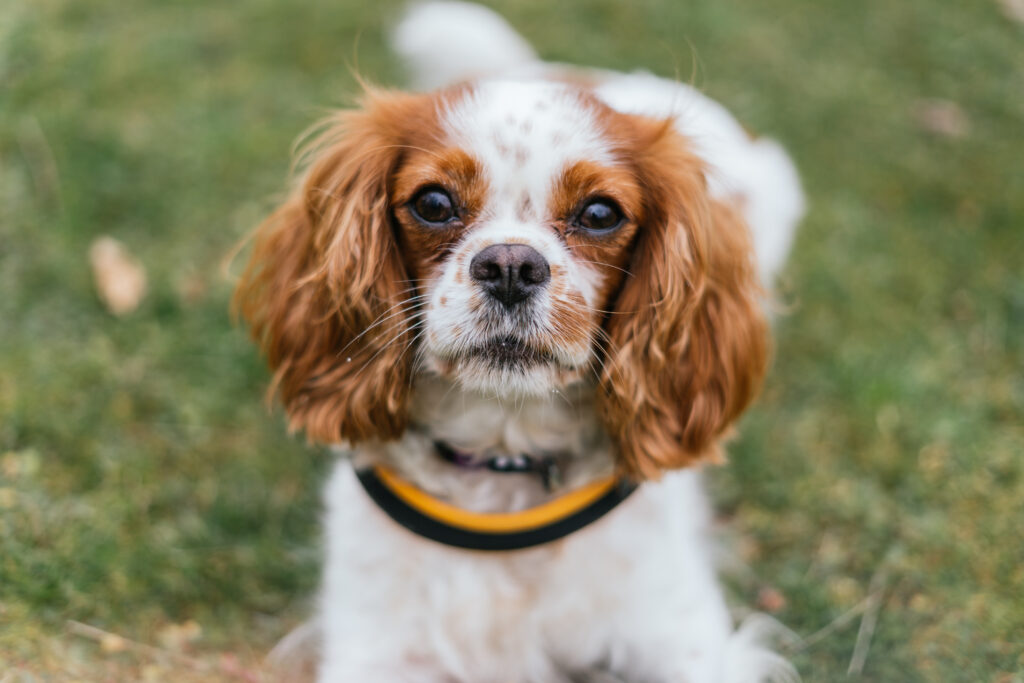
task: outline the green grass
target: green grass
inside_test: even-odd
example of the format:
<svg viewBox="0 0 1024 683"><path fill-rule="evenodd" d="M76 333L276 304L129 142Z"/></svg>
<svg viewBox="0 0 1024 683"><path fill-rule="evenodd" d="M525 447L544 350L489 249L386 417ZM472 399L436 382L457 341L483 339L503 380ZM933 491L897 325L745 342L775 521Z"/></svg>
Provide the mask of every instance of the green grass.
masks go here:
<svg viewBox="0 0 1024 683"><path fill-rule="evenodd" d="M401 84L400 74L380 36L399 4L345 1L229 3L5 0L0 21L0 680L86 680L185 679L253 678L250 667L305 611L318 577L317 500L327 458L286 434L279 413L269 419L260 397L268 377L256 352L226 314L230 285L219 270L224 255L269 209L285 184L291 141L327 107L345 104L357 90L349 66L378 83ZM1024 681L1024 143L1024 27L1004 17L996 0L820 2L789 0L593 0L568 4L518 0L502 9L548 59L690 77L752 127L782 140L802 169L811 207L783 281L790 312L778 321L776 363L759 405L746 417L729 466L712 474L727 531L750 569L732 579L736 604L754 606L765 587L781 593L774 615L802 636L834 626L793 657L807 682L844 678L862 617L841 618L880 586L876 626L861 678L874 681ZM151 291L136 313L116 320L97 302L88 269L87 246L99 234L115 235L143 260ZM68 619L173 650L173 626L193 620L203 629L187 663L109 641L102 647L68 631ZM958 103L970 125L961 137L928 132L919 121L922 100Z"/></svg>

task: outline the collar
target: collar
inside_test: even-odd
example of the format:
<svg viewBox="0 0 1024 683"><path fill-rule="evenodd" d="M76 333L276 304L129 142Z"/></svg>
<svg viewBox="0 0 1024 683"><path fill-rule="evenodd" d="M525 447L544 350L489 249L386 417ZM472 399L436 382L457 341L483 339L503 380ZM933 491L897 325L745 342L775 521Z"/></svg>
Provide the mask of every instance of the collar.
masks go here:
<svg viewBox="0 0 1024 683"><path fill-rule="evenodd" d="M635 490L636 485L623 478L610 477L567 492L552 500L532 508L512 513L482 513L465 510L438 499L402 479L392 470L382 465L357 471L358 479L370 498L394 521L420 536L446 545L467 549L488 551L515 550L536 546L562 538L596 521L612 510Z"/></svg>

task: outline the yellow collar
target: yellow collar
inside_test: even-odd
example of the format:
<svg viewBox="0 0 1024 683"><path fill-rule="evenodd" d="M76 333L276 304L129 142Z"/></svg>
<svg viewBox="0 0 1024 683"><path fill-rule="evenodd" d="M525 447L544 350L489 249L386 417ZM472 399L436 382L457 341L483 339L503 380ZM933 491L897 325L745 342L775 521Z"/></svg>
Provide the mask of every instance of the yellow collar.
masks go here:
<svg viewBox="0 0 1024 683"><path fill-rule="evenodd" d="M357 471L359 480L371 499L396 522L423 537L452 546L477 550L512 550L535 546L561 538L595 521L614 508L635 490L635 484L616 477L609 477L568 492L549 502L521 511L510 513L482 513L465 510L435 498L401 478L393 471L382 466Z"/></svg>

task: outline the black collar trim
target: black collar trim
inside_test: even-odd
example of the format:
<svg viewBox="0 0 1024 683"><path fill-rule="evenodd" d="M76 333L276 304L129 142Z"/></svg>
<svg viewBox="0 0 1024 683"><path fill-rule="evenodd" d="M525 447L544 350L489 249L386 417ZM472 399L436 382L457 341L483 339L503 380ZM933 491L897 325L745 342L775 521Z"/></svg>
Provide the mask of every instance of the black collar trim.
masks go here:
<svg viewBox="0 0 1024 683"><path fill-rule="evenodd" d="M620 478L613 478L570 492L551 502L519 513L505 514L486 514L464 511L432 497L399 478L391 470L381 467L357 470L357 478L370 498L393 520L415 534L436 542L459 548L483 551L507 551L533 547L561 539L598 520L625 500L636 488L636 484Z"/></svg>

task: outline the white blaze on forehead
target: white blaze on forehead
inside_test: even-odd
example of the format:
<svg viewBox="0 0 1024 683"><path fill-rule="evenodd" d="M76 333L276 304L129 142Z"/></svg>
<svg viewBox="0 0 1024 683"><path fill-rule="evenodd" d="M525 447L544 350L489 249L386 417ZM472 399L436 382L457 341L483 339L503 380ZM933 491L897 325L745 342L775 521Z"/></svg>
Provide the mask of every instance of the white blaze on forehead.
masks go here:
<svg viewBox="0 0 1024 683"><path fill-rule="evenodd" d="M442 114L448 143L461 149L478 161L487 189L482 208L451 253L431 289L426 317L425 366L443 374L450 362L460 382L489 392L542 394L579 376L579 368L586 368L593 349L589 328L566 334L564 316L571 318L575 330L586 311L571 317L566 307L595 306L601 278L590 266L575 259L561 235L551 225L551 193L565 169L582 160L609 165L615 163L611 143L604 136L592 105L570 86L542 82L490 81L476 85ZM529 306L513 314L495 310L469 272L473 257L489 245L517 242L536 249L552 267L551 283L532 297ZM479 349L496 338L511 336L548 353L558 364L544 363L532 368L499 370L478 357Z"/></svg>
<svg viewBox="0 0 1024 683"><path fill-rule="evenodd" d="M463 99L452 105L445 117L445 125L450 141L465 150L479 161L485 173L489 191L484 212L491 218L515 213L521 217L542 220L547 218L545 209L554 182L568 165L583 160L611 164L613 157L608 141L603 138L593 112L581 99L578 92L566 85L547 82L488 81L476 85Z"/></svg>

